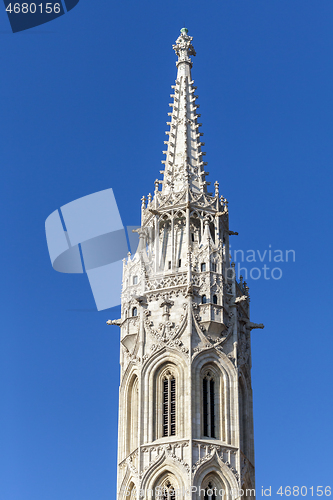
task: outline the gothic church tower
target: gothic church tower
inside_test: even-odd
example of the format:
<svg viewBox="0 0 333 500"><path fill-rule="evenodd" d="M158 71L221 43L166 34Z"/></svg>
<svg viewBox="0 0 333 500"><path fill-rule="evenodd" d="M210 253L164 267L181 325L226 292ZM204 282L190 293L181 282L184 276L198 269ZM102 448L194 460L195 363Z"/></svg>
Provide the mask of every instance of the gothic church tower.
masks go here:
<svg viewBox="0 0 333 500"><path fill-rule="evenodd" d="M217 500L238 498L229 492L254 488L254 454L250 335L251 329L262 326L249 321L249 290L245 282L237 282L229 257L229 225L228 202L219 192L219 183L215 181L213 194L209 192L202 147L196 90L191 75L192 62L190 56L196 56L187 28L183 28L173 48L178 56L177 75L171 98L164 166L162 181L156 180L154 194L142 199L138 251L124 261L121 319L108 323L121 325L119 427L117 500L143 498L147 500L158 498L170 500L180 498ZM255 496L250 491L243 496ZM192 488L191 495L184 493Z"/></svg>

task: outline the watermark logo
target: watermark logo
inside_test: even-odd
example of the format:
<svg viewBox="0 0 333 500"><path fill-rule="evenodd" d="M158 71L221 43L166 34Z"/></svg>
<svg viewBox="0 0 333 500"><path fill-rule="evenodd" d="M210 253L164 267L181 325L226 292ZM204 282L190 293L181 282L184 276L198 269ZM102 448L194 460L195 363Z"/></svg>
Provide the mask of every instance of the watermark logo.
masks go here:
<svg viewBox="0 0 333 500"><path fill-rule="evenodd" d="M139 226L128 226L127 231L129 246L127 242L126 231L122 223L117 204L111 188L78 199L67 204L55 211L46 219L45 226L47 243L52 266L56 271L64 273L86 273L93 293L97 309L102 310L116 306L120 304L120 299L122 276L122 260L127 254L130 248L134 254L138 245L138 234L131 231Z"/></svg>
<svg viewBox="0 0 333 500"><path fill-rule="evenodd" d="M233 250L230 245L229 250L230 259L234 264L234 266L228 269L228 277L242 276L247 282L248 279L257 280L261 279L268 280L280 280L283 275L282 265L286 263L294 263L296 260L296 252L292 249L285 250L277 249L273 249L271 244L265 250L259 250L249 249L245 251L241 249Z"/></svg>
<svg viewBox="0 0 333 500"><path fill-rule="evenodd" d="M204 488L193 486L186 488L175 488L171 487L157 486L157 487L145 490L141 489L137 491L139 499L143 498L151 500L154 498L162 500L165 498L174 498L180 500L184 500L193 498L193 494L197 494L198 498L207 498L211 499L216 498L221 498L226 496L234 500L236 499L240 499L245 496L248 498L255 498L256 493L255 489L232 489L228 490L221 488L212 487ZM124 498L130 498L134 490L127 488L124 492Z"/></svg>
<svg viewBox="0 0 333 500"><path fill-rule="evenodd" d="M7 0L4 0L5 7L13 33L23 31L49 22L63 15L73 9L79 2L79 0L63 0L41 1L11 2Z"/></svg>

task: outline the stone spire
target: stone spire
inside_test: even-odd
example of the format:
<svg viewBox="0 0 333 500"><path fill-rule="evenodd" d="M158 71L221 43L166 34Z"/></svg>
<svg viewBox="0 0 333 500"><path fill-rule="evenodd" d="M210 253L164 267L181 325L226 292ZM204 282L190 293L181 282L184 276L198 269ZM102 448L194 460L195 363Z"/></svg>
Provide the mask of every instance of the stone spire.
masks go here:
<svg viewBox="0 0 333 500"><path fill-rule="evenodd" d="M121 319L109 323L121 326L118 464L117 500L138 500L140 490L145 499L157 498L159 491L164 498L178 498L178 493L192 490L192 499L207 498L231 500L231 492L244 491L241 499L252 498L255 485L252 394L251 379L251 329L263 327L250 322L249 288L242 280L237 284L234 262L230 267L229 250L229 236L236 233L229 230L228 202L220 193L218 181L214 183L215 193L207 194L197 118L193 83L191 79L191 56L195 55L191 38L184 27L173 48L178 56L178 73L174 91L164 179L155 181L154 196L143 197L141 206L142 222L138 232L140 241L137 253L124 259ZM209 495L210 490L220 492Z"/></svg>
<svg viewBox="0 0 333 500"><path fill-rule="evenodd" d="M191 76L192 62L190 56L195 56L196 53L192 44L193 37L189 36L187 28L182 28L181 33L173 47L178 57L176 64L178 69L176 82L172 87L174 93L170 95L174 101L168 105L173 109L168 115L172 118L166 123L171 128L165 133L170 137L165 143L168 149L162 153L166 154L166 160L161 161L165 166L165 170L160 172L165 176L162 183L162 194L167 194L171 191L178 192L188 188L195 193L207 193L204 167L207 163L202 160L205 154L200 148L205 145L199 138L204 134L199 132L200 123L196 121L201 115L196 112L200 105L195 103L198 96L194 95L196 88Z"/></svg>

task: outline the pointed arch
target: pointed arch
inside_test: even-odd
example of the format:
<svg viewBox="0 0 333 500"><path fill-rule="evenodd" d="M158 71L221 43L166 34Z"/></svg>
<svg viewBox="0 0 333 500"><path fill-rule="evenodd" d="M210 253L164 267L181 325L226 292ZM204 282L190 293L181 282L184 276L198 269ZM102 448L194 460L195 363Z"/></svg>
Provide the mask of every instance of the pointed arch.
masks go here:
<svg viewBox="0 0 333 500"><path fill-rule="evenodd" d="M203 367L201 371L201 389L202 393L201 402L201 430L202 436L212 438L220 439L221 429L221 421L222 415L220 402L222 389L220 388L222 376L221 372L213 364L209 363Z"/></svg>
<svg viewBox="0 0 333 500"><path fill-rule="evenodd" d="M162 386L162 437L176 436L176 398L177 392L176 381L176 377L173 370L168 368L161 376Z"/></svg>
<svg viewBox="0 0 333 500"><path fill-rule="evenodd" d="M174 218L182 219L186 219L186 213L185 211L181 209L177 209L177 210L174 215L176 217Z"/></svg>
<svg viewBox="0 0 333 500"><path fill-rule="evenodd" d="M221 480L220 476L215 472L211 472L207 474L202 482L200 489L200 499L205 500L224 500L226 497L226 493L225 484Z"/></svg>
<svg viewBox="0 0 333 500"><path fill-rule="evenodd" d="M186 364L181 354L170 349L163 349L150 359L148 364L144 368L142 374L143 386L143 390L145 394L145 405L144 412L147 417L144 421L144 438L146 442L151 442L163 437L163 383L168 371L170 374L170 383L173 378L175 381L175 393L176 395L174 413L175 422L175 431L174 435L178 438L184 437L184 424L186 404L190 405L190 400L187 394L187 379L185 379L185 375ZM171 390L171 386L167 388ZM170 391L169 396L172 396Z"/></svg>
<svg viewBox="0 0 333 500"><path fill-rule="evenodd" d="M180 399L181 395L179 388L180 374L176 365L168 360L157 370L155 371L153 379L154 396L153 411L153 438L154 440L165 437L172 436L177 436L179 433L179 429L180 411L179 404L176 404L176 394Z"/></svg>
<svg viewBox="0 0 333 500"><path fill-rule="evenodd" d="M216 273L220 271L219 266L219 257L217 252L212 252L210 256L210 269L212 272L216 272Z"/></svg>
<svg viewBox="0 0 333 500"><path fill-rule="evenodd" d="M138 378L136 374L134 374L130 382L127 395L127 407L126 418L127 422L126 435L126 455L128 455L138 448L139 441L138 437L139 437L139 384Z"/></svg>
<svg viewBox="0 0 333 500"><path fill-rule="evenodd" d="M240 441L239 445L242 452L251 462L253 459L252 452L253 444L251 447L251 440L254 436L251 436L251 408L250 410L251 402L250 403L251 396L250 391L248 387L247 381L243 373L240 372L238 383L238 396L239 406L238 410L239 420L239 431Z"/></svg>
<svg viewBox="0 0 333 500"><path fill-rule="evenodd" d="M120 500L137 500L137 494L136 496L137 490L136 480L133 476L132 473L128 467L126 467L126 471L121 482L118 492L117 499Z"/></svg>
<svg viewBox="0 0 333 500"><path fill-rule="evenodd" d="M185 227L186 225L186 214L182 210L178 210L174 216L174 251L175 265L176 269L182 267L182 256L183 258L183 266L185 262L184 257L185 257L184 252L184 239L186 235Z"/></svg>
<svg viewBox="0 0 333 500"><path fill-rule="evenodd" d="M202 214L199 212L195 210L190 215L190 222L191 242L193 243L200 244L201 238L202 238L203 228L203 221Z"/></svg>
<svg viewBox="0 0 333 500"><path fill-rule="evenodd" d="M166 485L169 481L176 491L176 498L182 498L181 492L183 492L188 480L188 472L183 465L175 462L164 452L160 459L149 468L144 475L141 482L141 490L143 490L147 498L157 500L164 500L163 496L159 498L156 494L161 486Z"/></svg>
<svg viewBox="0 0 333 500"><path fill-rule="evenodd" d="M210 481L212 481L213 485L218 489L216 500L232 500L233 497L232 492L238 491L238 481L233 473L221 459L215 450L210 459L203 463L196 471L192 480L194 485L201 494L198 498L204 500L204 493L207 488Z"/></svg>
<svg viewBox="0 0 333 500"><path fill-rule="evenodd" d="M237 375L235 369L227 356L222 353L217 354L216 349L212 348L201 352L193 359L192 368L192 398L196 408L201 409L193 418L193 425L194 437L198 439L205 436L204 419L204 405L210 404L211 398L207 398L207 403L204 399L204 380L208 372L213 377L214 383L213 389L209 388L209 390L214 390L214 416L215 436L210 435L205 437L213 437L232 445L236 445L236 429L231 427L231 423L235 418L237 414L237 408L235 402L235 389L237 386ZM212 411L212 406L210 410L210 416ZM208 411L207 419L210 417Z"/></svg>
<svg viewBox="0 0 333 500"><path fill-rule="evenodd" d="M169 245L170 246L169 242L171 239L171 231L172 219L170 214L165 213L159 220L159 235L158 235L160 242L160 246L159 263L160 269L165 269L166 263L170 261L170 255L168 254L168 250L170 251Z"/></svg>
<svg viewBox="0 0 333 500"><path fill-rule="evenodd" d="M153 490L154 488L154 498L162 500L175 500L176 496L176 493L178 489L178 485L176 480L174 476L167 471L155 484Z"/></svg>
<svg viewBox="0 0 333 500"><path fill-rule="evenodd" d="M139 439L139 380L137 370L130 364L125 373L122 380L119 393L119 406L120 410L119 419L119 434L122 444L119 449L122 450L119 460L123 460L138 447Z"/></svg>

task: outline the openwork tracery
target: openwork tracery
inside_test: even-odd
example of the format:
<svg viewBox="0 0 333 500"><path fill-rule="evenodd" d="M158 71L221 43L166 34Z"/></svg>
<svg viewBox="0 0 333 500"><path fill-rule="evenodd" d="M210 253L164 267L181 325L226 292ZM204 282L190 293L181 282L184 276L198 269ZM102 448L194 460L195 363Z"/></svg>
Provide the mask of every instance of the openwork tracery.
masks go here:
<svg viewBox="0 0 333 500"><path fill-rule="evenodd" d="M200 500L221 500L227 497L227 492L225 486L221 480L220 475L215 472L211 472L213 473L208 474L202 482L200 490Z"/></svg>
<svg viewBox="0 0 333 500"><path fill-rule="evenodd" d="M175 500L178 498L177 491L179 487L177 482L175 478L172 474L168 473L164 475L162 481L161 479L155 484L154 491L154 499L159 500Z"/></svg>

